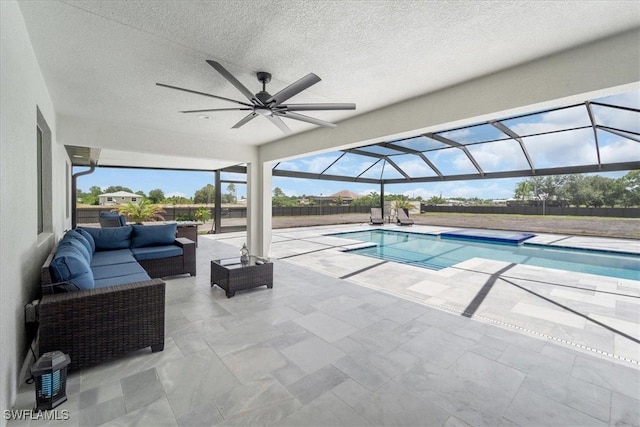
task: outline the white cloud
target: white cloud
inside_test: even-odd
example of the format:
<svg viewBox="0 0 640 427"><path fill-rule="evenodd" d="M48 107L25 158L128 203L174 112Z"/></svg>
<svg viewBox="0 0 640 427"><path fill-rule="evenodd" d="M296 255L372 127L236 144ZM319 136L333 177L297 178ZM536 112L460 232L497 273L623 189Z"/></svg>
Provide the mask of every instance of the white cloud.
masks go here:
<svg viewBox="0 0 640 427"><path fill-rule="evenodd" d="M466 129L462 129L445 132L441 133L440 135L451 140L461 142L466 142L466 138L470 136L472 133L470 129L468 128L464 128Z"/></svg>
<svg viewBox="0 0 640 427"><path fill-rule="evenodd" d="M601 158L602 162L607 163L625 162L634 161L640 161L640 145L636 142L628 140L618 139L606 145L601 145L600 150Z"/></svg>

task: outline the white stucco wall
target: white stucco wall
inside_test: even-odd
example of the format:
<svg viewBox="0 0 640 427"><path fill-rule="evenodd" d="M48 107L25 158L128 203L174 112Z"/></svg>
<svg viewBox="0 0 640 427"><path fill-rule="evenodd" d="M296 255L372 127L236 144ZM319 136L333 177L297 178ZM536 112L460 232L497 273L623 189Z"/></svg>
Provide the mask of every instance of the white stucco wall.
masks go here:
<svg viewBox="0 0 640 427"><path fill-rule="evenodd" d="M65 164L68 160L65 150L56 143L56 124L53 106L26 31L22 15L16 2L3 0L0 4L0 130L0 192L2 199L0 206L0 346L0 413L14 403L18 385L18 375L28 350L28 344L24 323L24 304L37 297L39 284L39 267L62 230L70 225L70 218L66 217ZM52 224L44 227L50 231L37 235L37 205L36 110L38 106L52 133L52 192L51 196ZM7 421L0 417L0 425L5 426Z"/></svg>

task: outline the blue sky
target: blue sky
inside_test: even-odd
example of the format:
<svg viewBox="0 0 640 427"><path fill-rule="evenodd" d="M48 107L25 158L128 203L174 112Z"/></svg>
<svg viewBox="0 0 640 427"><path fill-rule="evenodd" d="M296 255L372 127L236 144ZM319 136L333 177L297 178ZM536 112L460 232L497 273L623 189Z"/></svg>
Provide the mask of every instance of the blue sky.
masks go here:
<svg viewBox="0 0 640 427"><path fill-rule="evenodd" d="M131 188L134 192L141 190L147 194L151 189L159 188L163 190L166 196L179 195L193 197L195 191L210 183L214 185L214 174L206 172L191 172L112 168L97 168L93 174L79 177L77 187L86 192L94 184L104 189L112 185L119 185ZM478 197L484 199L503 199L512 197L516 184L524 178L466 181L404 185L385 185L385 194L404 194L410 197L420 196L425 199L442 194L444 198L461 197ZM366 194L380 190L378 185L273 177L273 188L278 187L287 195L330 195L346 189L359 194ZM246 195L246 185L236 184L236 194L238 198ZM615 178L622 176L627 172L601 173L600 175ZM223 191L227 192L226 188L228 184L222 183Z"/></svg>
<svg viewBox="0 0 640 427"><path fill-rule="evenodd" d="M594 135L592 129L587 129L557 133L552 135L534 136L538 133L591 125L585 106L571 108L502 121L507 126L521 136L536 168L546 168L597 163ZM86 192L92 186L106 187L119 185L147 193L154 188L161 188L166 196L177 195L193 197L195 191L214 181L213 172L197 172L112 168L97 168L95 173L78 178L78 188ZM496 199L511 198L517 183L526 178L387 185L384 192L428 199L433 196ZM333 163L342 153L330 152L283 162L278 165L278 169L319 173L330 167L325 173L354 176L364 171L362 177L394 179L401 176L393 167L382 167L382 162L372 165L377 159L348 153L338 161ZM469 150L485 172L496 172L529 168L525 156L513 139L468 146ZM279 187L287 196L314 195L330 195L346 189L362 195L379 191L379 185L273 177L272 188ZM438 141L421 137L397 144L427 150L426 155L443 174L478 173L462 150L450 148ZM602 163L640 161L640 149L637 142L598 129L598 140ZM640 115L634 112L592 105L596 123L640 134ZM490 124L462 129L438 133L444 137L465 144L508 137ZM361 148L382 154L396 154L391 158L410 176L435 176L435 172L415 156L392 151L383 147ZM627 93L603 98L596 101L640 109L640 89ZM235 184L237 197L246 196L246 184ZM223 174L221 179L244 180L244 176L237 174ZM600 173L616 179L627 172ZM222 183L224 193L228 184Z"/></svg>

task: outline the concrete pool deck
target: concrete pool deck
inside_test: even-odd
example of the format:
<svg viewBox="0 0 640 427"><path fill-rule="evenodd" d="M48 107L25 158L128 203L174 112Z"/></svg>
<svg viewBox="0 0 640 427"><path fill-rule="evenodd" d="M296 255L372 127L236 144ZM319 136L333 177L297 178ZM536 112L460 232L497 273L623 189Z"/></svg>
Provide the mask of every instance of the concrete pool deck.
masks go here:
<svg viewBox="0 0 640 427"><path fill-rule="evenodd" d="M640 365L640 281L585 274L476 258L439 271L435 271L343 252L368 244L327 235L333 233L376 229L366 223L273 230L272 257L357 284L467 317L482 322L496 325L544 340L548 340L616 360L624 361L636 366ZM527 242L556 246L606 250L640 254L640 242L632 240L551 234L538 234ZM388 224L380 228L436 234L457 229L449 227L415 225L409 228ZM245 233L230 233L210 237L240 247L245 240Z"/></svg>

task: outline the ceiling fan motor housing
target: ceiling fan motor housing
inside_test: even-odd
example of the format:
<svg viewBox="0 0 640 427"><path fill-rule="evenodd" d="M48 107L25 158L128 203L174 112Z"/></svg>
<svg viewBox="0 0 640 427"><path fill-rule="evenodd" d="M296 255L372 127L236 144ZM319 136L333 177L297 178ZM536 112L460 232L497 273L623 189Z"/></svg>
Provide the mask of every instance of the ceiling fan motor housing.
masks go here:
<svg viewBox="0 0 640 427"><path fill-rule="evenodd" d="M271 95L267 92L263 90L255 94L256 98L261 101L264 105L266 105L266 101L270 98L271 98Z"/></svg>

